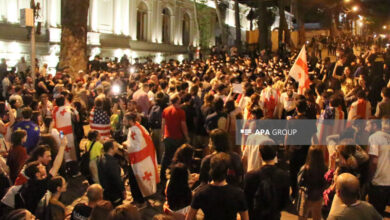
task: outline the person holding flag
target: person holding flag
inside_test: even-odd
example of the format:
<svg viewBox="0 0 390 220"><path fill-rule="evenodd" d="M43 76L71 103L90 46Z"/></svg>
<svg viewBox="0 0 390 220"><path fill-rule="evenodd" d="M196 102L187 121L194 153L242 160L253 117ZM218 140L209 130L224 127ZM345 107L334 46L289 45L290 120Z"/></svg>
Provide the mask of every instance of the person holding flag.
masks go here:
<svg viewBox="0 0 390 220"><path fill-rule="evenodd" d="M304 45L301 50L298 56L289 73L289 76L293 78L295 81L299 83L298 92L298 94L304 94L304 90L309 88L310 86L310 81L308 73L308 68L306 50L305 45Z"/></svg>
<svg viewBox="0 0 390 220"><path fill-rule="evenodd" d="M134 113L127 113L124 117L123 122L126 127L128 127L128 133L127 140L123 144L127 151L129 160L131 165L129 168L129 180L131 192L135 202L141 207L145 207L146 205L144 198L145 197L152 195L157 192L157 184L160 182L157 167L157 158L153 142L147 130L137 122L137 115Z"/></svg>
<svg viewBox="0 0 390 220"><path fill-rule="evenodd" d="M75 141L73 133L72 120L72 114L78 114L73 111L72 112L72 107L68 105L65 105L65 98L63 95L59 95L55 100L56 105L53 110L53 114L54 127L66 137L68 143L65 149L65 151L64 158L65 162L74 161L78 160L77 159L75 147Z"/></svg>

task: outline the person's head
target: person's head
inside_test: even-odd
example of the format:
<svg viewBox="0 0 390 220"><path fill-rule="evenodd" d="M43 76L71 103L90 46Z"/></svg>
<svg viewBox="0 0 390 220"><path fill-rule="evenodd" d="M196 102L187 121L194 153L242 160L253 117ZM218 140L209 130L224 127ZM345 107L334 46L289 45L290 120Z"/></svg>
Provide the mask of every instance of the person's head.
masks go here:
<svg viewBox="0 0 390 220"><path fill-rule="evenodd" d="M49 165L49 164L51 161L52 160L50 148L46 145L41 145L37 147L30 153L31 156L29 160L30 161L37 161L45 166Z"/></svg>
<svg viewBox="0 0 390 220"><path fill-rule="evenodd" d="M104 102L103 98L97 98L96 100L95 98L94 107L97 109L103 109Z"/></svg>
<svg viewBox="0 0 390 220"><path fill-rule="evenodd" d="M26 166L25 171L25 175L31 180L41 180L47 177L47 174L45 166L43 166L40 162L36 161L29 163Z"/></svg>
<svg viewBox="0 0 390 220"><path fill-rule="evenodd" d="M322 146L310 146L306 159L305 166L306 168L314 173L317 173L321 175L321 174L325 172L325 167L324 157L323 153Z"/></svg>
<svg viewBox="0 0 390 220"><path fill-rule="evenodd" d="M181 101L180 96L177 94L174 95L170 98L171 104L175 105L179 105Z"/></svg>
<svg viewBox="0 0 390 220"><path fill-rule="evenodd" d="M6 215L4 216L0 219L9 220L34 220L36 219L34 215L29 211L26 209L16 209L11 211Z"/></svg>
<svg viewBox="0 0 390 220"><path fill-rule="evenodd" d="M65 192L67 188L67 184L64 178L60 176L56 176L51 178L48 184L48 190L53 194L57 193L61 193Z"/></svg>
<svg viewBox="0 0 390 220"><path fill-rule="evenodd" d="M91 206L91 204L95 204L99 201L103 199L103 189L101 185L97 184L91 184L87 189L86 196L87 194L88 201Z"/></svg>
<svg viewBox="0 0 390 220"><path fill-rule="evenodd" d="M211 178L214 182L221 182L225 180L227 176L228 166L229 168L230 159L229 155L226 153L220 152L222 153L218 153L213 156L212 157L210 163L210 169L209 174Z"/></svg>
<svg viewBox="0 0 390 220"><path fill-rule="evenodd" d="M230 151L230 144L228 134L227 132L221 129L215 129L210 132L210 144L211 144L213 149L218 152L226 152Z"/></svg>
<svg viewBox="0 0 390 220"><path fill-rule="evenodd" d="M122 204L111 211L108 217L109 220L141 220L141 216L136 207L135 207L130 204Z"/></svg>
<svg viewBox="0 0 390 220"><path fill-rule="evenodd" d="M381 92L381 94L382 98L390 98L390 88L388 87L384 87Z"/></svg>
<svg viewBox="0 0 390 220"><path fill-rule="evenodd" d="M347 144L347 142L341 142L342 145L340 145L336 146L337 163L339 167L343 167L348 169L353 170L358 168L358 163L354 155L355 155L356 151L356 146L354 145Z"/></svg>
<svg viewBox="0 0 390 220"><path fill-rule="evenodd" d="M193 158L194 149L191 145L187 144L183 144L182 146L177 149L172 160L174 164L175 163L183 163L188 167L186 168L191 169L191 166Z"/></svg>
<svg viewBox="0 0 390 220"><path fill-rule="evenodd" d="M215 111L217 112L221 112L223 111L224 103L222 99L220 98L216 98L215 100L214 98L213 106Z"/></svg>
<svg viewBox="0 0 390 220"><path fill-rule="evenodd" d="M103 145L104 152L108 154L112 155L116 152L117 148L117 146L115 142L113 141L115 140L107 140Z"/></svg>
<svg viewBox="0 0 390 220"><path fill-rule="evenodd" d="M365 131L366 131L371 134L381 129L381 120L379 120L375 118L371 118L366 122Z"/></svg>
<svg viewBox="0 0 390 220"><path fill-rule="evenodd" d="M137 120L137 114L133 112L128 112L128 114L127 112L123 118L123 122L124 126L129 127L134 126Z"/></svg>
<svg viewBox="0 0 390 220"><path fill-rule="evenodd" d="M336 180L336 193L340 198L343 203L347 205L350 205L354 203L358 200L359 196L360 188L359 180L353 175L349 173L344 173L340 175L339 175Z"/></svg>
<svg viewBox="0 0 390 220"><path fill-rule="evenodd" d="M149 84L147 83L143 83L142 86L142 88L144 92L148 92L150 88Z"/></svg>
<svg viewBox="0 0 390 220"><path fill-rule="evenodd" d="M32 113L32 109L29 107L25 107L23 108L21 114L22 112L23 119L27 120L31 119Z"/></svg>
<svg viewBox="0 0 390 220"><path fill-rule="evenodd" d="M268 141L262 144L259 148L260 155L263 161L267 162L272 161L274 160L277 154L277 146L272 144L274 144L274 142L272 141Z"/></svg>
<svg viewBox="0 0 390 220"><path fill-rule="evenodd" d="M94 141L98 141L99 139L99 132L96 130L91 130L89 131L87 136L89 141L93 142Z"/></svg>
<svg viewBox="0 0 390 220"><path fill-rule="evenodd" d="M59 107L66 105L65 104L65 97L63 95L59 95L55 100L56 105Z"/></svg>
<svg viewBox="0 0 390 220"><path fill-rule="evenodd" d="M252 119L260 119L264 117L264 115L262 109L258 106L254 107L254 108L250 110L251 115L255 118Z"/></svg>
<svg viewBox="0 0 390 220"><path fill-rule="evenodd" d="M113 209L113 207L110 201L105 200L101 200L96 203L91 212L90 219L93 220L107 220L110 214L110 213Z"/></svg>
<svg viewBox="0 0 390 220"><path fill-rule="evenodd" d="M296 104L296 111L300 114L304 114L306 111L308 107L307 104L308 103L304 100L298 100Z"/></svg>
<svg viewBox="0 0 390 220"><path fill-rule="evenodd" d="M14 131L11 135L11 142L13 146L17 146L22 145L26 142L27 138L27 132L24 130L18 130Z"/></svg>

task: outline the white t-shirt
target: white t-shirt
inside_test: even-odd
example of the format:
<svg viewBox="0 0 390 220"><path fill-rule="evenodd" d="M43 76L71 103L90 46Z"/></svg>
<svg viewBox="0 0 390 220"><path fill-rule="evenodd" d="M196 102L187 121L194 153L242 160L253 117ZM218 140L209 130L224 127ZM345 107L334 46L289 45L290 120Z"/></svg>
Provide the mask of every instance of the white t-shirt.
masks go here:
<svg viewBox="0 0 390 220"><path fill-rule="evenodd" d="M377 156L378 158L378 163L376 171L373 179L372 182L373 185L386 186L390 186L390 134L387 133L383 131L377 131L369 137L369 149L368 154L370 155Z"/></svg>
<svg viewBox="0 0 390 220"><path fill-rule="evenodd" d="M262 162L261 158L259 154L259 146L264 144L266 142L273 142L273 140L267 136L265 135L252 134L247 138L245 148L243 151L243 157L247 157L247 172L249 172L253 170L255 170L261 167Z"/></svg>

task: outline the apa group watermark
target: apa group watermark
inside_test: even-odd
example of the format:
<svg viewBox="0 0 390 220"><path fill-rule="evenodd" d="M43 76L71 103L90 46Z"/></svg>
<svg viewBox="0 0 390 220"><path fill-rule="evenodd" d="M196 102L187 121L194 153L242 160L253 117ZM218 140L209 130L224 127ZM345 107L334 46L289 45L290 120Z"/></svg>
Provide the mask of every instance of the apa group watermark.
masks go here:
<svg viewBox="0 0 390 220"><path fill-rule="evenodd" d="M246 136L253 134L256 135L263 135L284 136L288 135L290 136L295 135L298 133L298 129L242 129L241 128L240 133Z"/></svg>

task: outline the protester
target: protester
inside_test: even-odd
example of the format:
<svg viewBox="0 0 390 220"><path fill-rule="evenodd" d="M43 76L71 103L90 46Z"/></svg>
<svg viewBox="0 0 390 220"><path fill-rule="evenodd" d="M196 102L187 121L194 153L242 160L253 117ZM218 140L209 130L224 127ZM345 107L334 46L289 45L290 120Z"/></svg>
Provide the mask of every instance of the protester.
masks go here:
<svg viewBox="0 0 390 220"><path fill-rule="evenodd" d="M20 131L15 131L11 136L11 141L12 145L11 149L8 154L7 163L8 166L10 170L9 173L12 183L14 183L16 179L23 167L28 157L26 149L22 144L26 143L27 137L27 132L23 130L18 130Z"/></svg>
<svg viewBox="0 0 390 220"><path fill-rule="evenodd" d="M275 166L277 157L277 146L273 145L264 145L258 147L262 163L262 166L249 172L245 176L244 187L249 213L249 219L268 219L272 220L281 218L281 211L287 206L289 199L289 177L287 172Z"/></svg>
<svg viewBox="0 0 390 220"><path fill-rule="evenodd" d="M114 156L118 148L118 144L111 140L107 140L103 145L104 150L104 154L98 161L98 170L99 182L102 186L104 190L104 199L109 200L113 206L119 206L126 197L126 193L123 181L121 177L121 168L118 161Z"/></svg>
<svg viewBox="0 0 390 220"><path fill-rule="evenodd" d="M226 179L229 165L229 155L225 153L218 153L210 160L210 168L211 182L200 189L195 194L192 200L190 209L185 220L191 220L196 219L196 214L200 208L203 211L205 220L214 219L221 219L232 220L236 219L236 215L239 213L242 220L248 220L248 210L245 198L244 192L240 189L227 183Z"/></svg>
<svg viewBox="0 0 390 220"><path fill-rule="evenodd" d="M328 220L345 220L349 219L364 220L368 219L375 220L381 220L382 216L375 210L373 206L366 202L358 200L359 196L359 183L358 179L354 176L348 173L344 173L337 177L336 186L336 192L341 201L342 204L336 207L332 207L333 212L329 214Z"/></svg>
<svg viewBox="0 0 390 220"><path fill-rule="evenodd" d="M98 184L93 184L88 187L86 194L88 199L88 203L80 203L75 206L71 214L71 220L86 220L90 217L92 210L96 205L99 201L103 200L103 188Z"/></svg>
<svg viewBox="0 0 390 220"><path fill-rule="evenodd" d="M323 177L326 171L323 154L321 146L311 146L309 149L307 158L305 163L302 167L298 175L298 181L299 193L303 193L305 194L300 196L303 201L297 201L301 205L298 209L299 219L307 219L310 214L314 220L321 220L322 194L325 187L325 181ZM304 188L307 189L302 192L300 191Z"/></svg>

